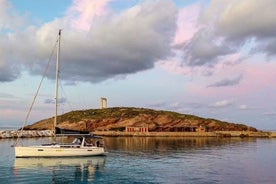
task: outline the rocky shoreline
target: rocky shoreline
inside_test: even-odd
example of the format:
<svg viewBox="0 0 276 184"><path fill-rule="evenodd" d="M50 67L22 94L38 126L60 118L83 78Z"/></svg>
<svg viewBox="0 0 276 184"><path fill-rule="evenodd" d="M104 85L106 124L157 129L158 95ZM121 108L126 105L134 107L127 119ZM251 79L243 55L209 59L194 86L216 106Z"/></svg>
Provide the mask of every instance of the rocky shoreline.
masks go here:
<svg viewBox="0 0 276 184"><path fill-rule="evenodd" d="M24 138L28 138L45 137L52 137L54 135L52 130L39 130L41 131L33 130L24 130L23 132L22 130L22 135L20 137ZM20 135L20 130L4 130L0 131L0 139L17 138L18 138L18 135Z"/></svg>
<svg viewBox="0 0 276 184"><path fill-rule="evenodd" d="M111 131L96 131L92 133L96 134L95 135L111 137L132 137L130 136L137 137L222 137L220 138L227 137L239 137L243 138L247 137L264 138L271 138L276 137L276 132L266 132L240 131L222 131L202 132L131 132Z"/></svg>
<svg viewBox="0 0 276 184"><path fill-rule="evenodd" d="M276 137L276 132L264 132L232 131L225 131L203 132L140 132L131 132L109 131L95 131L97 132L92 132L96 135L111 137L124 137L128 136L147 137L243 137L241 138L248 137L260 137L271 138ZM50 137L54 135L52 130L25 130L21 132L23 134L19 137L26 138ZM3 130L5 131L0 131L0 139L2 139L17 138L19 134L20 136L20 131L18 130Z"/></svg>

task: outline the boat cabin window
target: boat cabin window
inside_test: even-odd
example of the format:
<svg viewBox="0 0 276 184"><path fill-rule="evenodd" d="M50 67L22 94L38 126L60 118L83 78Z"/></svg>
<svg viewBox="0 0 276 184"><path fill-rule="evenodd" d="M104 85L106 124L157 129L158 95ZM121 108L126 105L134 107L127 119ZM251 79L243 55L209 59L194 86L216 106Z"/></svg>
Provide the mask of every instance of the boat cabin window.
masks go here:
<svg viewBox="0 0 276 184"><path fill-rule="evenodd" d="M79 138L75 138L72 143L75 144L81 144L83 139L82 137L77 137Z"/></svg>

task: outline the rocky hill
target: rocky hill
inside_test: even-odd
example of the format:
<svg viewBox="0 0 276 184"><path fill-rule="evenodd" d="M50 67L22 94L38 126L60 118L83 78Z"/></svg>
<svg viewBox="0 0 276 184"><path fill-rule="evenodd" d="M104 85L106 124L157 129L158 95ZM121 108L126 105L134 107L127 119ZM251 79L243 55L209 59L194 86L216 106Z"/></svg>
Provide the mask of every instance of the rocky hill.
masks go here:
<svg viewBox="0 0 276 184"><path fill-rule="evenodd" d="M255 128L251 127L241 124L229 123L213 119L208 119L192 115L182 114L174 112L166 111L161 111L149 109L141 108L119 107L114 108L98 109L94 109L74 111L69 112L62 115L58 116L58 128L86 131L107 130L114 130L123 131L126 126L145 126L149 128L149 131L176 131L180 129L183 131L183 129L189 130L189 127L200 127L198 126L206 127L210 131L222 130L229 131L240 131L244 130L257 131ZM48 119L42 120L31 125L24 127L25 130L40 130L53 129L53 117Z"/></svg>

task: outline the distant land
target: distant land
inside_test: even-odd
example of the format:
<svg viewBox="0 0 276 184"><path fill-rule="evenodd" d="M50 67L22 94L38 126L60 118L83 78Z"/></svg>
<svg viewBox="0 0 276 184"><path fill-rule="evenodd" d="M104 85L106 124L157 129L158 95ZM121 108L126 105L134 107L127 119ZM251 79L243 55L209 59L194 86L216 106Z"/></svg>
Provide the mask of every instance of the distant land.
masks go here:
<svg viewBox="0 0 276 184"><path fill-rule="evenodd" d="M192 115L168 111L148 109L146 108L124 107L112 107L114 108L97 109L93 109L73 111L66 113L62 115L58 116L58 127L64 129L76 130L81 131L124 131L126 127L147 127L149 131L153 132L162 131L188 131L194 128L199 127L204 127L208 131L259 131L255 128L243 124L231 123L214 119L204 118ZM45 119L24 127L25 130L49 130L53 129L53 117Z"/></svg>

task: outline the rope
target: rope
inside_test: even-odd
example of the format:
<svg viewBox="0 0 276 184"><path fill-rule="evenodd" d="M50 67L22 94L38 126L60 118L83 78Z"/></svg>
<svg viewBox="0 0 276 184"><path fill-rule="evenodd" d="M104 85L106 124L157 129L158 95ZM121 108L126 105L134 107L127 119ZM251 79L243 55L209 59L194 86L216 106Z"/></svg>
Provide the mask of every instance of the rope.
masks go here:
<svg viewBox="0 0 276 184"><path fill-rule="evenodd" d="M28 120L32 109L34 105L34 104L39 92L45 77L48 71L50 64L51 61L56 47L57 45L58 40L56 40L56 42L54 46L49 59L45 70L42 76L41 80L37 89L34 97L28 112L23 123L23 124L17 137L17 139L14 145L15 146L17 146L19 141L19 139L22 135L24 128Z"/></svg>

